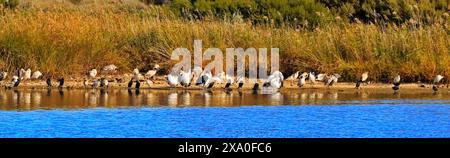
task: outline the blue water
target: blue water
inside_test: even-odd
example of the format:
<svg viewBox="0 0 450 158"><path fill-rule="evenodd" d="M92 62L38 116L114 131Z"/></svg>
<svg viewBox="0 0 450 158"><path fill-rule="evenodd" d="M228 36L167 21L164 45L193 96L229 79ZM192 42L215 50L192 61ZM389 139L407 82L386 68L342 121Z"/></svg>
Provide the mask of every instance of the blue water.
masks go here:
<svg viewBox="0 0 450 158"><path fill-rule="evenodd" d="M386 104L373 105L348 105L294 106L253 106L231 107L199 107L171 108L167 107L151 108L142 107L136 108L116 108L112 109L100 108L76 110L38 110L25 112L9 111L0 111L0 137L77 137L89 137L121 137L182 138L186 137L227 138L231 137L244 138L258 137L285 138L334 137L389 137L403 138L408 137L450 137L450 104L427 105L407 104L400 105Z"/></svg>

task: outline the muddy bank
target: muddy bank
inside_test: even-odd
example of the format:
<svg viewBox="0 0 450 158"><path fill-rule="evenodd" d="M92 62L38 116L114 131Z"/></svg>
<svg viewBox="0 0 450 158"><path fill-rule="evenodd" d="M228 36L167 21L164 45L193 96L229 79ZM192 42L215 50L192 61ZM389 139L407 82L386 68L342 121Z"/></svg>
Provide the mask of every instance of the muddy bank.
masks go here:
<svg viewBox="0 0 450 158"><path fill-rule="evenodd" d="M151 80L147 80L141 79L141 89L166 89L171 88L167 83L164 76L158 76ZM83 77L78 77L74 78L65 78L65 82L63 88L72 89L77 89L92 88L92 79L88 79L88 84L86 87L83 83L84 79ZM108 88L116 89L127 88L130 77L122 75L117 75L115 76L107 76L106 78L110 81ZM323 82L318 82L314 84L308 82L301 88L297 86L297 82L284 81L283 89L327 89ZM41 79L39 80L23 80L17 89L40 89L47 88L46 80ZM386 83L366 83L361 86L362 89L388 89L392 90L393 85ZM404 83L400 85L401 89L431 89L432 85L431 84L411 83ZM331 89L336 89L340 90L345 89L355 89L355 83L347 82L339 82L328 88ZM0 81L1 87L11 87L11 83L8 78L8 80ZM243 89L250 89L253 87L253 83L249 82L246 82L243 87ZM225 83L216 83L213 88L216 89L222 89L225 85ZM203 87L199 86L191 85L188 89L203 89ZM58 86L58 82L56 80L52 80L52 85L54 88ZM439 88L449 89L448 84L441 84ZM238 84L235 84L230 87L233 89L237 89ZM176 88L183 89L182 87L178 87Z"/></svg>

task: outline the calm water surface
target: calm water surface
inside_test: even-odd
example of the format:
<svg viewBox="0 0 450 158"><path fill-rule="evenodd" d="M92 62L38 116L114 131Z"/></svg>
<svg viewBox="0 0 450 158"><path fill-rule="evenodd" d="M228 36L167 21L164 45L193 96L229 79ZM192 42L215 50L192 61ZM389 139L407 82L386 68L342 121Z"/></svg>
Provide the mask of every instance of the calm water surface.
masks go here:
<svg viewBox="0 0 450 158"><path fill-rule="evenodd" d="M450 92L445 89L433 94L430 90L404 91L394 94L389 90L284 90L280 92L267 94L255 93L251 91L230 91L216 90L212 91L196 90L143 90L139 91L117 90L67 90L59 91L55 89L50 91L46 90L0 90L0 137L164 137L211 137L215 138L230 137L291 137L295 138L312 137L450 137Z"/></svg>

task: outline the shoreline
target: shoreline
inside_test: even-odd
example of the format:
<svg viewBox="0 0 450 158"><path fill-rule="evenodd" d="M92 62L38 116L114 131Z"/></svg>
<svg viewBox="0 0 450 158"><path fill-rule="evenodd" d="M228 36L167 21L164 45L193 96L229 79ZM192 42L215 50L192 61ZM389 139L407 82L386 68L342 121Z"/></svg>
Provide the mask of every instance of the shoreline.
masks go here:
<svg viewBox="0 0 450 158"><path fill-rule="evenodd" d="M314 84L308 82L302 87L298 87L295 81L291 86L291 81L284 80L284 86L279 90L293 90L306 89L313 90L315 89L320 90L324 90L328 89L333 90L343 90L356 89L355 86L356 83L348 82L339 82L328 88L322 82L318 82ZM146 81L141 79L141 85L140 89L144 89L167 90L171 89L190 90L204 90L204 88L200 86L193 85L186 88L179 86L175 88L169 86L165 80L164 76L157 76L155 80L149 85ZM42 79L37 80L23 80L19 86L11 89L47 89L46 81ZM92 89L92 79L88 81L90 81L88 86L86 88L83 84L83 78L69 78L71 79L66 79L64 84L63 89ZM110 83L109 81L108 89L128 89L128 82L129 78L119 78L123 81L120 82L116 81L117 76L108 76ZM401 89L406 89L411 90L418 89L422 90L427 89L431 90L432 84L426 83L404 83L400 85ZM369 84L362 84L360 89L387 89L392 90L393 84L387 83L371 83ZM0 87L7 88L11 86L9 79L7 80L0 81ZM225 83L216 83L212 89L224 89ZM242 88L242 90L251 90L253 86L253 83L246 83ZM448 84L440 84L440 89L449 89ZM57 88L58 84L56 80L52 80L52 88ZM231 85L231 90L238 89L236 84ZM104 89L99 87L98 87L95 89ZM421 87L422 84L426 87ZM135 89L133 84L133 89Z"/></svg>

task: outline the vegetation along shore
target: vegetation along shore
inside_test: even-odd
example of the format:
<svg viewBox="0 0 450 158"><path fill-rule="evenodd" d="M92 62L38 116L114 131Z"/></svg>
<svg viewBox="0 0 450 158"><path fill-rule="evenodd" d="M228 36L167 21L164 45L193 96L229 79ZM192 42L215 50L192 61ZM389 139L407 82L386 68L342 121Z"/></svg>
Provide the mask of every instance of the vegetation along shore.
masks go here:
<svg viewBox="0 0 450 158"><path fill-rule="evenodd" d="M116 74L126 74L137 68L144 72L152 69L154 64L159 64L161 68L157 75L161 77L167 74L175 61L169 61L170 54L175 48L185 47L192 51L194 40L199 39L203 40L203 48L216 47L224 50L228 47L257 48L276 47L280 49L280 71L288 76L297 71L306 72L337 73L341 75L340 81L353 82L364 72L370 72L370 81L380 83L391 83L395 75L402 75L402 82L418 83L431 83L437 74L441 74L445 79L450 79L450 6L449 1L431 0L416 1L412 0L345 0L341 1L327 0L242 0L238 1L228 0L153 0L106 0L102 1L88 0L0 0L0 71L8 71L10 77L21 69L39 70L43 74L42 78L51 78L56 79L62 76L67 79L82 80L88 71L94 68L100 70L105 66L113 64L118 67Z"/></svg>

